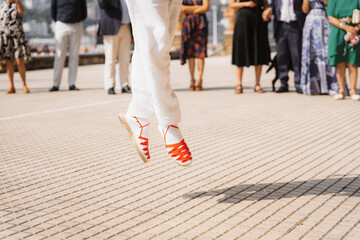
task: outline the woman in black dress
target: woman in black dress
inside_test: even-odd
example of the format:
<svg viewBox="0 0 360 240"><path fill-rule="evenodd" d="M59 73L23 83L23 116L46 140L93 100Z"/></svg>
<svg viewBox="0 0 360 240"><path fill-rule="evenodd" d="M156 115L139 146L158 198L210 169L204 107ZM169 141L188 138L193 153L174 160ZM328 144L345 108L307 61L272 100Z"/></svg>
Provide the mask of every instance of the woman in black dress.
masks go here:
<svg viewBox="0 0 360 240"><path fill-rule="evenodd" d="M262 11L268 7L268 3L267 0L230 0L230 8L237 9L236 19L233 37L233 43L232 64L237 66L237 75L238 83L236 87L235 93L239 94L243 92L242 83L243 67L255 66L256 84L253 91L260 93L264 93L264 92L260 85L260 80L262 65L267 65L270 60L270 51L268 37L267 23L262 20Z"/></svg>

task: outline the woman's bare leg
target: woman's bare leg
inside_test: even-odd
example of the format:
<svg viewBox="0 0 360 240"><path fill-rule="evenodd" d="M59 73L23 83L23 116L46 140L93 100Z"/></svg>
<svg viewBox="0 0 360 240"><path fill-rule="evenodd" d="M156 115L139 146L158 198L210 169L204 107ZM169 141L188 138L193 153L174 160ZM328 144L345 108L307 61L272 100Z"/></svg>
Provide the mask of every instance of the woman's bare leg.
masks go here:
<svg viewBox="0 0 360 240"><path fill-rule="evenodd" d="M243 93L242 83L243 71L244 68L242 67L236 66L237 83L236 89L235 90L235 94L239 94Z"/></svg>
<svg viewBox="0 0 360 240"><path fill-rule="evenodd" d="M7 93L15 93L14 78L14 70L13 61L11 60L7 60L6 62L7 70L7 74L9 79L10 85L9 90L8 88Z"/></svg>
<svg viewBox="0 0 360 240"><path fill-rule="evenodd" d="M189 68L191 80L190 87L189 91L194 91L195 89L195 58L190 58L189 61Z"/></svg>
<svg viewBox="0 0 360 240"><path fill-rule="evenodd" d="M198 80L197 84L198 86L202 86L203 75L204 71L205 63L205 59L203 58L198 58L197 62L198 64Z"/></svg>
<svg viewBox="0 0 360 240"><path fill-rule="evenodd" d="M358 74L358 66L348 63L347 65L349 70L350 80L350 93L351 95L356 94L356 90Z"/></svg>
<svg viewBox="0 0 360 240"><path fill-rule="evenodd" d="M260 85L260 81L262 70L262 65L259 65L255 66L256 84L256 85Z"/></svg>
<svg viewBox="0 0 360 240"><path fill-rule="evenodd" d="M345 80L346 67L346 63L338 63L336 66L336 73L339 86L339 93L341 94L345 94L345 86L346 78Z"/></svg>
<svg viewBox="0 0 360 240"><path fill-rule="evenodd" d="M18 65L18 70L20 74L23 84L23 91L24 93L28 93L30 92L26 84L26 70L25 66L24 61L23 59L16 59L17 67Z"/></svg>

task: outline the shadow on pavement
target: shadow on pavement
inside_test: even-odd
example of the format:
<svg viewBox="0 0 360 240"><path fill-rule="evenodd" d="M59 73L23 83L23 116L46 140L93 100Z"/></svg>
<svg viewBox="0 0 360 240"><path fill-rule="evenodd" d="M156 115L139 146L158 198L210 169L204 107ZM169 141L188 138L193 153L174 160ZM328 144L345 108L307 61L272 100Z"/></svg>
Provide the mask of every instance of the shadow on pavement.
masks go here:
<svg viewBox="0 0 360 240"><path fill-rule="evenodd" d="M283 182L275 183L244 184L216 190L190 193L183 196L185 198L192 199L213 196L224 196L218 200L219 203L230 203L235 204L244 201L250 201L273 200L285 198L293 198L311 195L330 195L345 196L360 197L360 183L359 185L360 176L355 177L332 178L324 179L317 179L306 181ZM351 184L357 180L357 185Z"/></svg>

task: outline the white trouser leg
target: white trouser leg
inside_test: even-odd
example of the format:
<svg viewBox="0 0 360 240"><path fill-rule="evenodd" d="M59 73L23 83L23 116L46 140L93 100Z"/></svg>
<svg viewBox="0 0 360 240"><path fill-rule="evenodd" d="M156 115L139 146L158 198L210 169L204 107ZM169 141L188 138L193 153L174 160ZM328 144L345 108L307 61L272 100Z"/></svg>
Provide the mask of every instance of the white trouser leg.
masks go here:
<svg viewBox="0 0 360 240"><path fill-rule="evenodd" d="M71 34L70 38L69 55L69 69L68 82L69 86L75 84L77 73L79 58L79 51L81 40L83 33L83 26L82 22L78 22L80 23L71 24L67 24L71 26Z"/></svg>
<svg viewBox="0 0 360 240"><path fill-rule="evenodd" d="M66 24L61 22L57 21L55 27L56 52L55 57L54 63L54 67L53 86L59 87L60 84L62 79L62 74L64 66L67 51L70 39L68 29Z"/></svg>
<svg viewBox="0 0 360 240"><path fill-rule="evenodd" d="M130 26L128 25L122 25L119 32L118 36L119 38L118 59L120 68L119 67L120 83L121 87L125 87L125 86L129 85L128 77L129 75L130 54L131 42L131 37Z"/></svg>
<svg viewBox="0 0 360 240"><path fill-rule="evenodd" d="M155 112L160 125L164 125L177 124L181 119L180 107L177 98L170 85L170 59L169 52L174 35L177 21L181 6L182 0L127 0L128 7L133 29L133 33L135 42L135 48L132 63L132 71L131 75L133 99L129 107L127 115L134 115L143 118L150 118L152 113L152 108Z"/></svg>
<svg viewBox="0 0 360 240"><path fill-rule="evenodd" d="M105 89L109 89L110 88L115 87L115 67L118 49L118 39L117 35L105 35L103 36L104 48L105 56L104 75L104 79Z"/></svg>

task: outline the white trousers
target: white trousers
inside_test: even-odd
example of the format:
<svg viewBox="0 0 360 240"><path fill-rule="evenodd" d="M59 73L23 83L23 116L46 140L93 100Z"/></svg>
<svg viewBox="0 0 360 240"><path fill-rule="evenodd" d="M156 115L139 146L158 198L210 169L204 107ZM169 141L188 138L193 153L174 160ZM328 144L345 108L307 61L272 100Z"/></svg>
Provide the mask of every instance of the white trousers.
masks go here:
<svg viewBox="0 0 360 240"><path fill-rule="evenodd" d="M56 51L54 65L54 81L53 86L59 87L61 82L64 65L67 52L69 49L69 60L68 67L69 65L68 79L69 87L75 83L77 74L78 62L79 49L83 32L83 26L82 22L71 24L73 23L63 23L57 20L55 27Z"/></svg>
<svg viewBox="0 0 360 240"><path fill-rule="evenodd" d="M105 86L105 90L116 86L115 85L116 79L115 74L119 74L120 82L120 88L128 85L128 80L130 59L131 37L130 25L122 25L119 30L118 35L104 35L103 38L105 55L104 78ZM119 72L116 72L115 68L116 64L117 60L119 64Z"/></svg>
<svg viewBox="0 0 360 240"><path fill-rule="evenodd" d="M176 124L181 121L181 115L178 100L170 84L170 59L169 52L174 36L182 2L182 0L127 0L127 3L132 24L135 47L132 62L132 67L131 78L133 99L129 106L127 116L137 116L141 118L149 119L154 111L160 125L165 125Z"/></svg>

